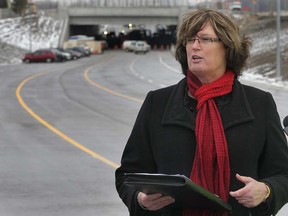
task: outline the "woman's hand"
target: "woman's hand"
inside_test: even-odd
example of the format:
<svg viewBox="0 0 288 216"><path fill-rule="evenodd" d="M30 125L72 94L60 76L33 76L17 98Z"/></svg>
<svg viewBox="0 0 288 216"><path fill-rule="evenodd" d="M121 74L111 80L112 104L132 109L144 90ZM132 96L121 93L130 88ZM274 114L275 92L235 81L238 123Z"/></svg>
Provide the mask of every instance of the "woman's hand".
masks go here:
<svg viewBox="0 0 288 216"><path fill-rule="evenodd" d="M138 202L142 208L152 211L155 211L160 209L170 204L176 202L174 201L176 200L169 196L162 196L160 193L147 195L145 193L141 192L139 192L137 198Z"/></svg>
<svg viewBox="0 0 288 216"><path fill-rule="evenodd" d="M238 174L236 174L236 178L240 181L244 183L245 185L244 187L236 191L230 192L230 195L236 199L239 203L248 208L252 208L256 206L257 206L264 201L266 196L267 196L268 191L266 186L263 182L259 182L254 179L250 177L242 176Z"/></svg>

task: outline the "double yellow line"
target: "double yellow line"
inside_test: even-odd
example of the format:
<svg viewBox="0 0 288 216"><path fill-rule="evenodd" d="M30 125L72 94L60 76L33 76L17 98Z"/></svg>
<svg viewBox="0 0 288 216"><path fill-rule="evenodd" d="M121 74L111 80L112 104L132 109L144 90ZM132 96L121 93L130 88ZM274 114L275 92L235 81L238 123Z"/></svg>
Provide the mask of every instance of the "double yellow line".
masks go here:
<svg viewBox="0 0 288 216"><path fill-rule="evenodd" d="M108 165L116 169L120 166L119 165L108 159L86 147L81 144L68 136L53 126L38 115L26 104L21 95L21 91L27 82L40 76L47 74L48 72L44 73L41 73L33 75L27 78L20 83L16 90L16 96L21 106L35 119L54 133L56 134L66 141L82 151L90 155ZM105 87L93 81L89 78L89 74L90 70L96 65L93 65L85 70L84 75L84 79L89 83L94 86L111 94L120 97L138 102L142 102L142 100L119 93Z"/></svg>

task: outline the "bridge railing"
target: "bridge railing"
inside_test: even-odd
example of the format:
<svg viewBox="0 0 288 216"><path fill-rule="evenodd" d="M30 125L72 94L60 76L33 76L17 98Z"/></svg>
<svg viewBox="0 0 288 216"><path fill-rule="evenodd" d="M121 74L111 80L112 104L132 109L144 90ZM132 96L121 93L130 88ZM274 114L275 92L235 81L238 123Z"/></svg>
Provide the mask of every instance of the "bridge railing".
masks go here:
<svg viewBox="0 0 288 216"><path fill-rule="evenodd" d="M78 0L80 1L74 0L75 1L67 0L62 0L58 2L58 6L61 7L173 7L192 6L192 5L191 1L187 0L176 0L178 1L172 0Z"/></svg>

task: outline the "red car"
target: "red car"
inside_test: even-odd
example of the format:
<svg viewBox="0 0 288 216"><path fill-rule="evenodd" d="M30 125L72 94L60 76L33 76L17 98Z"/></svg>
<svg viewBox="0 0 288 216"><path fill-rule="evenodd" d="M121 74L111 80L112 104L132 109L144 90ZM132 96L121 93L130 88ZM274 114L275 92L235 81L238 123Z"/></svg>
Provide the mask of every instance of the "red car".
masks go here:
<svg viewBox="0 0 288 216"><path fill-rule="evenodd" d="M23 59L23 62L29 63L32 62L52 62L57 61L57 57L55 53L50 50L46 50L42 49L44 50L38 50L34 52L30 53L26 53Z"/></svg>

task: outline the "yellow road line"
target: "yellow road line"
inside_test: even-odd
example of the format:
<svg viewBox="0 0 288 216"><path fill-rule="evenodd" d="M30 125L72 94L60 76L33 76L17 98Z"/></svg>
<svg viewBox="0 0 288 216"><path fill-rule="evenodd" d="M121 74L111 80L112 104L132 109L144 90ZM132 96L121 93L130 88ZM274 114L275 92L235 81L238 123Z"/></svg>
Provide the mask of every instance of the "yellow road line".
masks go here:
<svg viewBox="0 0 288 216"><path fill-rule="evenodd" d="M50 130L77 148L90 155L101 161L106 164L116 169L117 167L118 169L119 165L106 158L95 152L82 145L65 134L53 126L43 119L38 115L30 108L27 105L23 99L21 95L21 91L24 86L28 81L33 79L41 75L45 74L47 73L41 73L39 74L33 75L27 78L20 83L16 90L16 96L18 100L21 105L31 116L42 124Z"/></svg>
<svg viewBox="0 0 288 216"><path fill-rule="evenodd" d="M93 80L92 80L89 78L89 74L90 70L95 66L92 66L88 68L84 71L84 79L92 85L96 87L113 95L124 98L130 100L135 101L141 103L143 103L143 100L130 96L123 94L120 93L112 90L108 88L101 85Z"/></svg>

